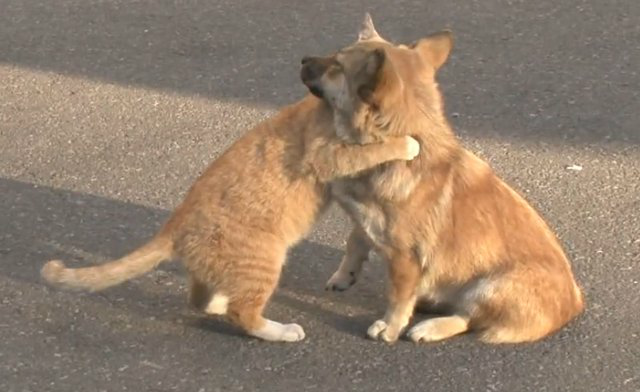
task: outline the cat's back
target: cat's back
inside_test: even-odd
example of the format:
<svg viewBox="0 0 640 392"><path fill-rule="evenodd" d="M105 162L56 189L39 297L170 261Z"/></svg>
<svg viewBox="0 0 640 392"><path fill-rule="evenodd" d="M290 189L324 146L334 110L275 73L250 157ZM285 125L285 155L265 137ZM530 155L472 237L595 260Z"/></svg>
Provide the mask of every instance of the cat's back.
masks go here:
<svg viewBox="0 0 640 392"><path fill-rule="evenodd" d="M183 203L176 209L173 220L175 225L190 225L194 220L206 224L213 223L233 226L237 230L244 227L270 232L287 240L307 231L326 200L323 189L302 168L305 145L305 134L313 117L314 105L307 98L284 108L272 117L260 123L235 142L201 174L189 191Z"/></svg>

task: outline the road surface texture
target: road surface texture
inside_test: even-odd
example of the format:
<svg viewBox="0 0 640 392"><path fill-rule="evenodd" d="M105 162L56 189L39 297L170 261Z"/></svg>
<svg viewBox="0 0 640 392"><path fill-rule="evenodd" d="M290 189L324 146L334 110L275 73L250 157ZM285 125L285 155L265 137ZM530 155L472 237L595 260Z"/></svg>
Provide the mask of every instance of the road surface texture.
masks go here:
<svg viewBox="0 0 640 392"><path fill-rule="evenodd" d="M640 3L636 0L337 1L229 0L153 1L149 0L0 0L0 391L327 391L640 391ZM384 312L384 268L378 263L370 263L362 280L346 294L325 293L323 285L339 262L350 225L341 212L333 208L309 238L292 251L279 290L266 314L276 320L303 324L308 338L299 344L271 344L248 338L223 322L202 317L186 307L185 274L180 264L170 264L140 279L97 294L63 292L43 286L38 269L47 259L62 258L74 266L95 264L131 251L155 231L203 168L252 125L306 93L297 76L303 55L325 53L352 42L365 11L371 12L382 35L404 43L448 26L456 33L455 50L440 76L450 118L464 143L487 160L543 213L562 239L589 302L586 313L559 334L536 344L497 347L481 344L469 335L438 344L415 345L405 340L391 346L364 339L366 327Z"/></svg>

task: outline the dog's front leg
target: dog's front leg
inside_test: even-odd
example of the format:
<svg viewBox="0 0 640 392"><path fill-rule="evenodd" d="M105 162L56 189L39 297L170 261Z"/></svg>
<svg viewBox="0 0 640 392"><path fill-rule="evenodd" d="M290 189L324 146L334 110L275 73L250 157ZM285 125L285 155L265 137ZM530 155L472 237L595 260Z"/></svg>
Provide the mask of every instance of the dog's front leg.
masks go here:
<svg viewBox="0 0 640 392"><path fill-rule="evenodd" d="M345 291L356 282L362 269L363 263L367 260L371 246L365 232L356 224L347 241L346 252L338 268L326 284L326 289L333 291Z"/></svg>
<svg viewBox="0 0 640 392"><path fill-rule="evenodd" d="M389 281L390 287L388 297L388 307L384 319L374 322L367 331L370 338L383 340L389 343L395 342L412 317L416 302L417 294L416 292L420 277L421 270L419 264L412 255L411 252L399 252L387 258L389 271Z"/></svg>

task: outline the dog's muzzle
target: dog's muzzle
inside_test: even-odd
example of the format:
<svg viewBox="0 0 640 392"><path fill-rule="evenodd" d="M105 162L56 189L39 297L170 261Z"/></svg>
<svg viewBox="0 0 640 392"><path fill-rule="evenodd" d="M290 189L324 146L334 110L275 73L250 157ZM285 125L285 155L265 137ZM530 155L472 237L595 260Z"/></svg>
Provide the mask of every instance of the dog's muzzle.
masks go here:
<svg viewBox="0 0 640 392"><path fill-rule="evenodd" d="M302 65L300 75L302 81L307 87L312 94L319 98L323 97L322 87L321 89L320 81L327 67L322 58L316 57L304 57L301 62Z"/></svg>

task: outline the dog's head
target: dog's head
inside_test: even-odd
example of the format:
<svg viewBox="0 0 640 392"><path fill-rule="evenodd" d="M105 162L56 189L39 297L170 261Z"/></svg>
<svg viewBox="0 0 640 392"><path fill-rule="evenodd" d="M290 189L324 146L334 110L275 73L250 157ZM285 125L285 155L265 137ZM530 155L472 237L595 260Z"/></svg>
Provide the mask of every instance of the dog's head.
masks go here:
<svg viewBox="0 0 640 392"><path fill-rule="evenodd" d="M337 135L347 140L364 143L382 138L386 135L406 133L411 130L398 130L404 122L394 118L400 111L405 116L410 112L412 103L418 102L437 112L441 112L441 98L435 79L436 72L445 62L451 50L453 41L451 33L445 30L426 37L410 45L396 45L384 39L377 32L368 13L355 43L326 57L306 57L302 59L301 78L311 93L327 102L333 109ZM403 110L397 110L400 104ZM416 107L416 111L422 110Z"/></svg>

